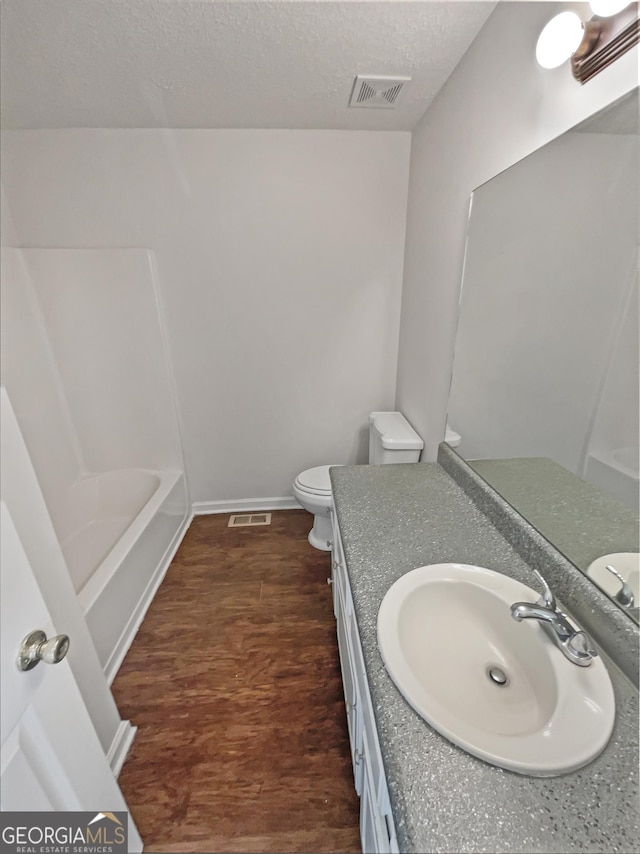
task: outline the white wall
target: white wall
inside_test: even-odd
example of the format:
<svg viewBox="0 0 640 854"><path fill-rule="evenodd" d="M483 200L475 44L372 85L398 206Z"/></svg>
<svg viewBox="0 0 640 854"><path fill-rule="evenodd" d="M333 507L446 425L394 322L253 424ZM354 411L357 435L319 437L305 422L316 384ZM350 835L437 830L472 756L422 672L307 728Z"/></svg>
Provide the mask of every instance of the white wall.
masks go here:
<svg viewBox="0 0 640 854"><path fill-rule="evenodd" d="M541 28L556 12L572 4L500 3L413 133L396 403L426 441L424 459L434 459L444 433L470 194L476 187L630 90L638 83L638 51L637 47L583 86L574 80L567 64L548 72L536 65L534 49ZM584 20L591 16L587 4L574 4Z"/></svg>
<svg viewBox="0 0 640 854"><path fill-rule="evenodd" d="M78 518L71 487L81 477L89 473L131 468L182 471L184 467L154 291L152 259L148 250L134 249L4 249L2 255L2 381L9 393L60 542L72 534Z"/></svg>
<svg viewBox="0 0 640 854"><path fill-rule="evenodd" d="M209 502L291 495L291 481L301 469L322 463L366 462L367 413L394 405L410 140L407 133L310 131L72 130L13 132L5 134L3 182L21 245L41 247L147 247L154 250L175 376L188 476L194 502Z"/></svg>
<svg viewBox="0 0 640 854"><path fill-rule="evenodd" d="M69 404L70 416L77 433L85 471L96 472L127 468L183 470L183 465L155 295L151 252L142 249L26 249L21 251L26 263Z"/></svg>
<svg viewBox="0 0 640 854"><path fill-rule="evenodd" d="M459 452L469 459L547 456L579 475L583 454L630 281L630 271L635 270L638 191L638 147L635 135L568 133L546 145L475 191L469 225L448 417L451 424L463 437ZM614 417L621 422L637 420L637 403L620 401Z"/></svg>
<svg viewBox="0 0 640 854"><path fill-rule="evenodd" d="M637 265L629 278L624 309L610 342L609 362L600 397L597 403L592 432L590 436L587 451L604 452L613 450L638 447L638 421L640 410L640 391L638 379L640 359L639 348L639 287L640 269Z"/></svg>
<svg viewBox="0 0 640 854"><path fill-rule="evenodd" d="M2 324L0 365L2 384L6 387L50 513L59 536L64 523L62 511L68 487L82 475L84 467L79 440L71 418L68 403L60 374L53 352L39 302L21 251L13 248L4 247L2 251L0 316Z"/></svg>

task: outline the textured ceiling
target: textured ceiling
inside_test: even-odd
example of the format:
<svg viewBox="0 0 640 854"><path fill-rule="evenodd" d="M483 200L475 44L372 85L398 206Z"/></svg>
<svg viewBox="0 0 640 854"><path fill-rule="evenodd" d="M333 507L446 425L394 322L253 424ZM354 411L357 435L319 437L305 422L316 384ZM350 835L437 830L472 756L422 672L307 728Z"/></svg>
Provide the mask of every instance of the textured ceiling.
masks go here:
<svg viewBox="0 0 640 854"><path fill-rule="evenodd" d="M388 0L384 2L303 2L223 0L2 0L2 123L5 128L115 127L230 128L319 128L409 130L413 128L493 10L495 2L453 2ZM356 74L409 75L412 79L396 109L390 110L347 108L354 78Z"/></svg>

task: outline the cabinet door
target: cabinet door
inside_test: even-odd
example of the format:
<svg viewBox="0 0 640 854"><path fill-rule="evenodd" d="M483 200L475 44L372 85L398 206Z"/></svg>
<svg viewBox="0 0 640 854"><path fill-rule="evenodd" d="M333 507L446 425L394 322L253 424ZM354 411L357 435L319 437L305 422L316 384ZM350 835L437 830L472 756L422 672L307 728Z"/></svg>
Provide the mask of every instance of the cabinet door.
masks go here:
<svg viewBox="0 0 640 854"><path fill-rule="evenodd" d="M361 737L362 730L361 715L361 704L359 700L354 670L353 656L349 640L348 620L344 612L344 604L338 588L337 600L337 636L339 655L342 673L347 720L356 793L360 794L361 790L362 768L359 758L362 752Z"/></svg>
<svg viewBox="0 0 640 854"><path fill-rule="evenodd" d="M335 563L335 586L337 589L337 595L341 596L342 610L346 620L350 623L354 612L353 603L346 568L344 563L337 559ZM351 636L351 631L348 632Z"/></svg>
<svg viewBox="0 0 640 854"><path fill-rule="evenodd" d="M352 615L346 622L349 634L348 639L352 660L352 671L356 686L356 695L359 701L360 708L361 726L368 740L368 748L367 761L378 808L382 811L386 805L383 800L381 794L386 788L384 769L377 737L377 731L373 709L368 687L368 683L355 615Z"/></svg>
<svg viewBox="0 0 640 854"><path fill-rule="evenodd" d="M363 751L361 763L363 767L363 779L361 799L360 827L363 852L367 854L391 854L389 829L384 817L380 812L377 801L378 800L375 783L372 777L369 756L370 751L366 733L363 733Z"/></svg>
<svg viewBox="0 0 640 854"><path fill-rule="evenodd" d="M333 590L334 612L336 615L338 590L338 586L341 586L344 592L344 582L340 575L346 573L343 550L340 535L339 527L335 510L331 510L332 531L333 535L331 559L332 563L332 578Z"/></svg>
<svg viewBox="0 0 640 854"><path fill-rule="evenodd" d="M329 581L332 587L332 593L334 616L338 619L338 580L337 576L339 571L339 564L336 559L335 553L332 549L331 558L331 577Z"/></svg>
<svg viewBox="0 0 640 854"><path fill-rule="evenodd" d="M341 600L339 595L337 601L337 639L344 689L346 711L352 751L355 747L355 712L357 705L356 686L347 635L345 619Z"/></svg>
<svg viewBox="0 0 640 854"><path fill-rule="evenodd" d="M360 831L362 850L365 854L375 854L378 850L374 815L372 807L372 795L369 786L365 784L361 795L360 814Z"/></svg>
<svg viewBox="0 0 640 854"><path fill-rule="evenodd" d="M360 828L363 851L368 854L398 854L398 848L375 721L347 571L344 559L338 524L334 512L332 519L334 537L332 569L338 644L343 680L354 776L356 792L361 796Z"/></svg>

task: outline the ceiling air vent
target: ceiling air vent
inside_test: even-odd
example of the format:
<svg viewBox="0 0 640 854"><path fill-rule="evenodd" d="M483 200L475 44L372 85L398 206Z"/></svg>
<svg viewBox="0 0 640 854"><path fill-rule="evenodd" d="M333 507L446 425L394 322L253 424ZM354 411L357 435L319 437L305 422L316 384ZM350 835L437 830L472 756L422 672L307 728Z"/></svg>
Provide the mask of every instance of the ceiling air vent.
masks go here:
<svg viewBox="0 0 640 854"><path fill-rule="evenodd" d="M411 79L410 77L388 76L377 76L357 75L349 104L350 107L383 108L389 109L396 107L401 97L406 85Z"/></svg>

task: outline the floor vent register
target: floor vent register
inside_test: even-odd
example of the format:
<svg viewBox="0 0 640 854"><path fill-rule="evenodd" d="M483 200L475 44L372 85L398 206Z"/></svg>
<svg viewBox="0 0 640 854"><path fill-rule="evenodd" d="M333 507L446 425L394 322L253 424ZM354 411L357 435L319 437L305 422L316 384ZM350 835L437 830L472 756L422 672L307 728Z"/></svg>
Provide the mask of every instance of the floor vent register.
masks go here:
<svg viewBox="0 0 640 854"><path fill-rule="evenodd" d="M253 514L232 514L229 519L228 526L229 527L263 526L271 524L271 513L255 513Z"/></svg>

